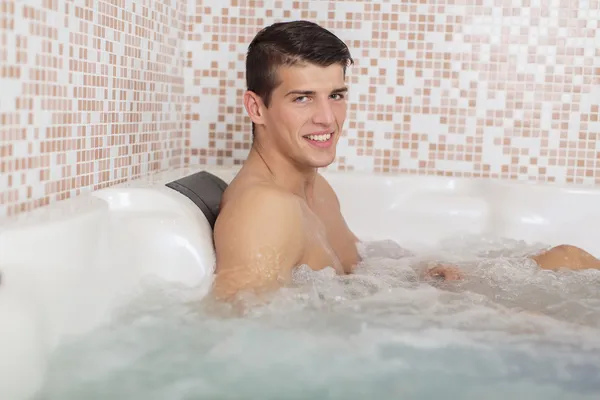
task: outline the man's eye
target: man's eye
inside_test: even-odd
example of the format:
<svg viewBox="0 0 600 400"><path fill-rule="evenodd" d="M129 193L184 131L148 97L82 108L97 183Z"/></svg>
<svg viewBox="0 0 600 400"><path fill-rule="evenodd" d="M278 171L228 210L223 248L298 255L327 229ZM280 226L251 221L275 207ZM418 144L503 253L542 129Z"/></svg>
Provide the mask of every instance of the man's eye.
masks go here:
<svg viewBox="0 0 600 400"><path fill-rule="evenodd" d="M309 99L308 98L307 96L299 96L294 99L294 101L299 103L304 102Z"/></svg>
<svg viewBox="0 0 600 400"><path fill-rule="evenodd" d="M340 100L344 98L344 95L342 94L333 94L332 97L333 98L336 100Z"/></svg>

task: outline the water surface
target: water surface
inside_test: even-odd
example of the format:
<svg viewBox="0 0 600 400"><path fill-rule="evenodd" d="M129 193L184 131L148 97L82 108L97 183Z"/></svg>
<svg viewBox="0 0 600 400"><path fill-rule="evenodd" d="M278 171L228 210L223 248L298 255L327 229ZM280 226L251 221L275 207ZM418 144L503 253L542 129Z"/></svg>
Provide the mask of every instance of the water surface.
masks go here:
<svg viewBox="0 0 600 400"><path fill-rule="evenodd" d="M351 276L338 276L330 269L314 272L303 266L295 274L293 287L280 290L267 305L250 309L245 316L219 316L212 307L194 299L194 291L150 281L143 295L116 313L111 325L62 346L53 356L46 384L39 398L47 400L114 399L140 400L245 399L507 399L600 399L600 271L556 272L540 270L526 256L544 247L510 240L498 241L464 237L449 241L434 252L413 255L391 241L369 242L361 250L365 260ZM461 264L467 279L453 283L422 282L416 267L429 260L445 260Z"/></svg>

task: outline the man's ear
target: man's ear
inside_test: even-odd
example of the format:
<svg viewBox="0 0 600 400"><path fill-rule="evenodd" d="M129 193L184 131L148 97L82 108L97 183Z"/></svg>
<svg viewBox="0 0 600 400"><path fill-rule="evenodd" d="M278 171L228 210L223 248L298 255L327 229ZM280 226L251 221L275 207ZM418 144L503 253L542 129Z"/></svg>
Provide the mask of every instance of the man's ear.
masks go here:
<svg viewBox="0 0 600 400"><path fill-rule="evenodd" d="M264 125L264 111L266 107L264 105L261 98L254 92L247 90L244 94L243 100L245 108L250 118L254 124L259 125Z"/></svg>

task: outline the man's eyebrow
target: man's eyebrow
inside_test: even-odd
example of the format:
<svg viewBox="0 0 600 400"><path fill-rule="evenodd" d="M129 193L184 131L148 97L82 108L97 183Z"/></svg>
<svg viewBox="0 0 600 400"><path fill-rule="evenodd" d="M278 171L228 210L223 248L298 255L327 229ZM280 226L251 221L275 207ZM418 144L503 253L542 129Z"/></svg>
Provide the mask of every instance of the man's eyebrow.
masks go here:
<svg viewBox="0 0 600 400"><path fill-rule="evenodd" d="M314 91L308 90L292 90L285 95L286 97L292 95L303 95L305 96L310 95L314 95L315 93Z"/></svg>
<svg viewBox="0 0 600 400"><path fill-rule="evenodd" d="M285 97L292 95L299 95L306 96L313 95L317 92L310 90L292 90L285 95ZM335 94L348 92L348 87L343 87L332 90L331 94Z"/></svg>
<svg viewBox="0 0 600 400"><path fill-rule="evenodd" d="M331 92L334 93L343 93L348 92L348 87L342 87L340 88L335 89Z"/></svg>

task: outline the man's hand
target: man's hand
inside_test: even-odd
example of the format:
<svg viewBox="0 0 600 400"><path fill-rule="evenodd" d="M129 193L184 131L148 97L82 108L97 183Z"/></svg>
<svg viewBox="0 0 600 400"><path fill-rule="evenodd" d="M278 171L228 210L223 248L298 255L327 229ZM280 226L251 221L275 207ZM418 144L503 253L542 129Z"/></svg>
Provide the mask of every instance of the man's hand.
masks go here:
<svg viewBox="0 0 600 400"><path fill-rule="evenodd" d="M216 273L213 291L217 299L230 301L241 291L250 291L258 295L275 290L290 281L292 269L297 266L303 254L304 248L303 216L297 200L294 196L271 187L261 186L249 189L234 201L227 203L221 211L215 227L214 235L216 254Z"/></svg>
<svg viewBox="0 0 600 400"><path fill-rule="evenodd" d="M433 267L429 266L425 271L424 276L426 280L433 280L431 279L446 281L454 281L463 280L464 278L463 274L459 268L451 265L443 264L439 264Z"/></svg>

